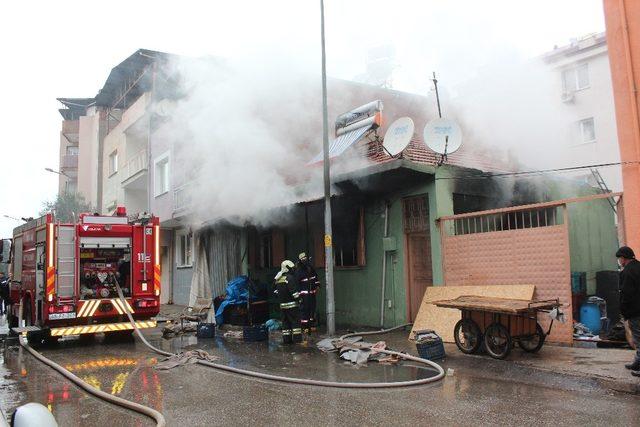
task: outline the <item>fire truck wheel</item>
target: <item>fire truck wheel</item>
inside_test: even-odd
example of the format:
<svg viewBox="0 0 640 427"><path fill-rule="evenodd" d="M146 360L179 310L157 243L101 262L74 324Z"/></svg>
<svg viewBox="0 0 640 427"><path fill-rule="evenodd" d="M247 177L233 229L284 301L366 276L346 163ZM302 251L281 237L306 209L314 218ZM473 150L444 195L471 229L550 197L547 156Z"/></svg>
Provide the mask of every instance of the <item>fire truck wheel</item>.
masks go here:
<svg viewBox="0 0 640 427"><path fill-rule="evenodd" d="M11 329L17 327L18 327L19 322L18 321L18 317L12 314L8 314L8 318L9 336L17 336L18 334Z"/></svg>
<svg viewBox="0 0 640 427"><path fill-rule="evenodd" d="M78 337L79 342L83 344L92 344L95 339L95 334L80 334Z"/></svg>
<svg viewBox="0 0 640 427"><path fill-rule="evenodd" d="M29 298L25 298L24 302L23 300L24 305L23 318L25 326L32 326L31 302Z"/></svg>
<svg viewBox="0 0 640 427"><path fill-rule="evenodd" d="M122 331L117 331L105 332L105 341L113 342L114 341L125 341L132 340L133 338L133 330L126 330Z"/></svg>
<svg viewBox="0 0 640 427"><path fill-rule="evenodd" d="M43 343L48 346L56 345L58 342L60 337L58 336L51 336L51 330L47 328L42 331L43 335Z"/></svg>

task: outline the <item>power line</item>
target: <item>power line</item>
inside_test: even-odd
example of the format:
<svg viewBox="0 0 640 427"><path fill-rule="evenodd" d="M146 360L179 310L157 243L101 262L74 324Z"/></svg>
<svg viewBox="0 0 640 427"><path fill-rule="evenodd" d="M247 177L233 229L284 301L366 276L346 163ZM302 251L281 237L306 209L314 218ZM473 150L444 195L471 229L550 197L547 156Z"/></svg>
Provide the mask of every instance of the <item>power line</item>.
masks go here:
<svg viewBox="0 0 640 427"><path fill-rule="evenodd" d="M639 161L629 161L627 162L619 162L607 163L560 168L527 171L499 173L484 173L476 175L471 175L448 177L436 177L437 180L444 179L442 180L453 179L483 179L490 178L511 177L535 175L539 175L551 173L555 173L575 171L579 170L596 168L640 163Z"/></svg>

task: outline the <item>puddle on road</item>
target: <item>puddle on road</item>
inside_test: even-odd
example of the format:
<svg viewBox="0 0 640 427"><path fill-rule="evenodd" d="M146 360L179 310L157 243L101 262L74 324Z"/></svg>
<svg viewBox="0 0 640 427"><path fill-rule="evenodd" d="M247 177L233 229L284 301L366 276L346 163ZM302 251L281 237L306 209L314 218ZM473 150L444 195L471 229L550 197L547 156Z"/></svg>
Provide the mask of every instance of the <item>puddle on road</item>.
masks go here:
<svg viewBox="0 0 640 427"><path fill-rule="evenodd" d="M393 382L420 379L435 376L435 371L420 366L412 362L404 362L397 365L386 365L373 362L360 366L339 359L336 353L321 353L313 344L284 347L275 341L251 343L219 337L199 340L193 335L176 337L170 340L165 340L156 335L149 338L154 345L171 352L202 349L220 358L220 363L240 368L290 377L346 382ZM140 343L131 341L108 343L98 340L88 343L72 339L42 350L44 354L93 386L106 392L147 405L162 411L165 392L162 379L180 375L181 366L165 373L152 368L162 356L155 355ZM11 414L17 406L29 402L39 402L48 407L56 418L64 417L66 425L90 425L96 414L104 412L103 403L91 397L38 361L17 344L4 348L0 373L4 378L0 390L0 404L7 415ZM115 409L107 413L117 426L119 420L128 425L124 420L131 420L130 414L123 410Z"/></svg>
<svg viewBox="0 0 640 427"><path fill-rule="evenodd" d="M321 353L311 341L305 345L283 346L277 341L247 343L239 339L231 339L218 336L211 339L199 339L194 336L179 336L169 340L155 338L151 343L167 351L175 352L202 349L220 358L219 362L237 368L299 378L348 382L391 382L415 380L436 376L435 369L422 366L414 362L404 362L394 365L371 362L364 365L356 365L338 358L338 353Z"/></svg>
<svg viewBox="0 0 640 427"><path fill-rule="evenodd" d="M104 403L91 397L48 367L35 359L18 344L4 347L0 371L5 379L0 387L0 404L8 417L20 405L30 402L37 402L46 406L58 420L64 419L64 425L91 425L91 419L95 417L95 411L102 411ZM100 349L89 349L75 342L65 342L52 349L43 350L44 354L97 389L162 410L163 398L163 388L158 374L153 368L157 358L140 357L136 358L132 351L133 357L106 355L92 356L92 353L100 353ZM113 425L130 425L131 415L123 410L121 415L115 412ZM66 353L66 357L59 357ZM118 424L121 420L125 424Z"/></svg>

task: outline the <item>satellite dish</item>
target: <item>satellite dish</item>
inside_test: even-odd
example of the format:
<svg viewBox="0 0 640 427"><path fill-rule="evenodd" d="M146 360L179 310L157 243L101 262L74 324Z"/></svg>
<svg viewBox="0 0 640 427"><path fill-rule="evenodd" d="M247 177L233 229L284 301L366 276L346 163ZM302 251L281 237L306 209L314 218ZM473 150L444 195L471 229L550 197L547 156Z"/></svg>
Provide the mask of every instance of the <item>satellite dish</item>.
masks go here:
<svg viewBox="0 0 640 427"><path fill-rule="evenodd" d="M413 135L415 126L413 120L408 117L402 117L393 122L386 131L383 142L383 146L390 156L395 156L401 153L408 145Z"/></svg>
<svg viewBox="0 0 640 427"><path fill-rule="evenodd" d="M442 155L451 154L458 150L462 143L462 136L461 129L455 121L441 118L436 118L427 123L424 129L424 139L427 146L435 152Z"/></svg>

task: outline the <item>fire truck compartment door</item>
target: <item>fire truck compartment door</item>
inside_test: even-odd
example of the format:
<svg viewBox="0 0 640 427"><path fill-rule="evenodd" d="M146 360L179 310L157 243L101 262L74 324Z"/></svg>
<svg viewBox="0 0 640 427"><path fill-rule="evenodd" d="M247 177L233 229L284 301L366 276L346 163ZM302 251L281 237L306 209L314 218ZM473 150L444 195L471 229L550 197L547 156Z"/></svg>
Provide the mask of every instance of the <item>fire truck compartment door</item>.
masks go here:
<svg viewBox="0 0 640 427"><path fill-rule="evenodd" d="M75 257L75 228L71 225L59 225L57 236L57 269L56 292L58 296L65 297L70 297L74 295L74 290L75 268L76 264Z"/></svg>
<svg viewBox="0 0 640 427"><path fill-rule="evenodd" d="M131 247L131 239L127 237L80 237L80 248L127 248Z"/></svg>

